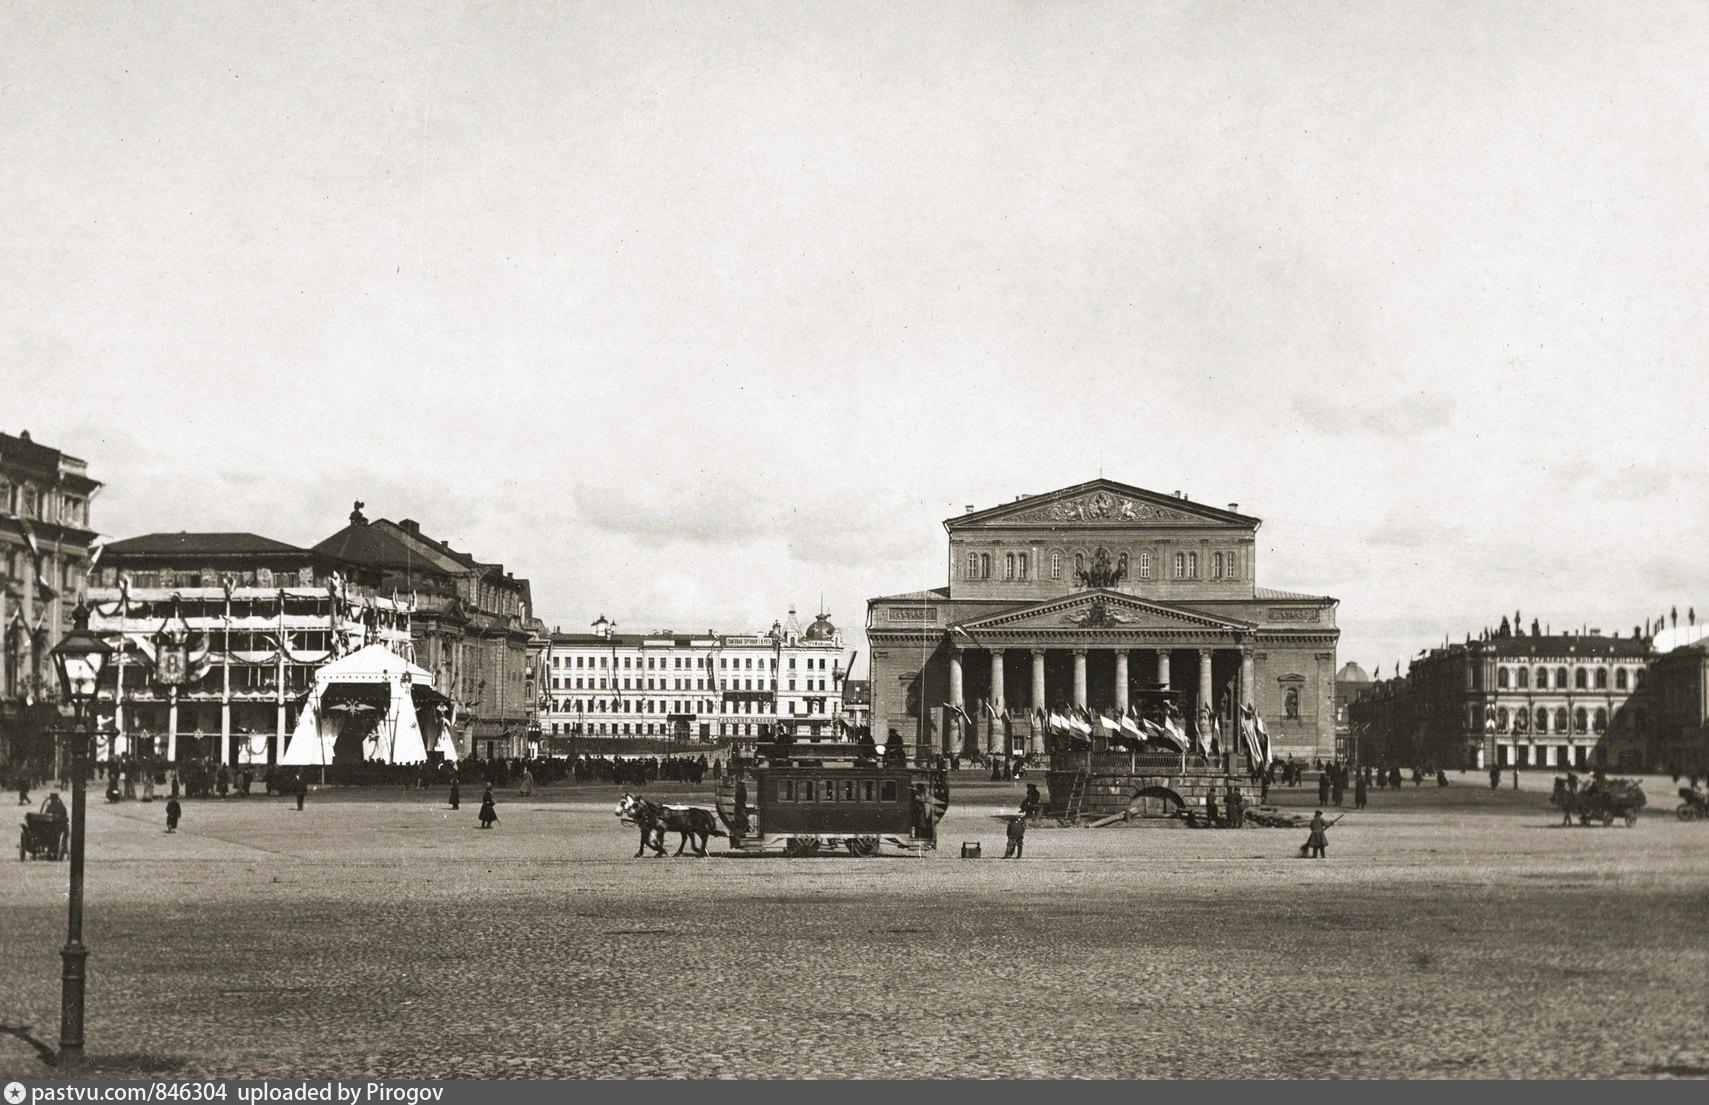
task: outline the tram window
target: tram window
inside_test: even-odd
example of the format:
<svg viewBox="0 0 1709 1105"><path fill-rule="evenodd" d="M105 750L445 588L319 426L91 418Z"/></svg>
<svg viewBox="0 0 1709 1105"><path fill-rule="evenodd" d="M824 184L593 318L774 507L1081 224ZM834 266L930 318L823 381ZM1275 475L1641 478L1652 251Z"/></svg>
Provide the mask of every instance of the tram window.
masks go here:
<svg viewBox="0 0 1709 1105"><path fill-rule="evenodd" d="M863 801L870 802L874 800L874 781L870 780L866 780L862 782L863 790Z"/></svg>
<svg viewBox="0 0 1709 1105"><path fill-rule="evenodd" d="M836 783L833 779L832 781L826 781L823 790L823 801L828 802L832 802L836 801L837 793Z"/></svg>
<svg viewBox="0 0 1709 1105"><path fill-rule="evenodd" d="M781 800L791 802L795 801L795 782L792 780L785 780L782 785L782 793L780 796Z"/></svg>
<svg viewBox="0 0 1709 1105"><path fill-rule="evenodd" d="M856 801L855 784L853 780L846 780L843 785L843 790L842 799L845 801Z"/></svg>
<svg viewBox="0 0 1709 1105"><path fill-rule="evenodd" d="M887 780L882 782L881 787L881 801L886 802L895 802L897 798L897 783L893 780Z"/></svg>
<svg viewBox="0 0 1709 1105"><path fill-rule="evenodd" d="M816 800L815 793L815 782L808 780L802 782L801 800L805 802L812 802Z"/></svg>

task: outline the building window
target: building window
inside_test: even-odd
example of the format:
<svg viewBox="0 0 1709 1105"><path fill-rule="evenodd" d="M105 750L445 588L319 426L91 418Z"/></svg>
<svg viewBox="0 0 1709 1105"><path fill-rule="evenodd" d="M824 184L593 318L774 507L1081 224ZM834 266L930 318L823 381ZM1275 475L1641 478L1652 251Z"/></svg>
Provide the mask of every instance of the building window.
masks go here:
<svg viewBox="0 0 1709 1105"><path fill-rule="evenodd" d="M983 552L980 556L980 568L981 578L988 579L991 575L991 561L990 554Z"/></svg>
<svg viewBox="0 0 1709 1105"><path fill-rule="evenodd" d="M1549 688L1549 674L1548 669L1539 667L1536 672L1535 687L1540 690L1544 690Z"/></svg>
<svg viewBox="0 0 1709 1105"><path fill-rule="evenodd" d="M1118 555L1117 562L1117 573L1119 579L1127 579L1129 564L1128 554L1123 552Z"/></svg>
<svg viewBox="0 0 1709 1105"><path fill-rule="evenodd" d="M1549 729L1549 715L1546 708L1538 707L1535 713L1535 728L1538 733L1546 733Z"/></svg>
<svg viewBox="0 0 1709 1105"><path fill-rule="evenodd" d="M1220 580L1223 576L1223 554L1220 552L1214 552L1211 561L1211 579Z"/></svg>
<svg viewBox="0 0 1709 1105"><path fill-rule="evenodd" d="M1024 582L1028 577L1028 557L1026 553L1022 553L1017 556L1018 568L1018 578Z"/></svg>
<svg viewBox="0 0 1709 1105"><path fill-rule="evenodd" d="M1508 689L1510 685L1510 678L1508 668L1500 667L1497 673L1497 685L1498 689Z"/></svg>
<svg viewBox="0 0 1709 1105"><path fill-rule="evenodd" d="M1568 685L1569 679L1567 668L1557 668L1556 675L1555 685L1557 689L1566 689Z"/></svg>
<svg viewBox="0 0 1709 1105"><path fill-rule="evenodd" d="M1503 707L1498 709L1497 714L1497 730L1504 733L1508 731L1510 720L1509 712L1507 708Z"/></svg>
<svg viewBox="0 0 1709 1105"><path fill-rule="evenodd" d="M1521 667L1516 670L1517 689L1527 689L1529 685L1529 669Z"/></svg>
<svg viewBox="0 0 1709 1105"><path fill-rule="evenodd" d="M1052 552L1051 557L1050 578L1053 580L1060 580L1062 573L1062 554L1059 552Z"/></svg>
<svg viewBox="0 0 1709 1105"><path fill-rule="evenodd" d="M1015 579L1015 572L1016 566L1014 553L1005 554L1004 563L1004 578L1011 581Z"/></svg>
<svg viewBox="0 0 1709 1105"><path fill-rule="evenodd" d="M1604 732L1607 728L1608 722L1608 711L1604 708L1598 708L1595 713L1594 718L1594 732L1599 734Z"/></svg>
<svg viewBox="0 0 1709 1105"><path fill-rule="evenodd" d="M1237 553L1233 552L1229 552L1226 556L1225 561L1225 578L1232 580L1239 578Z"/></svg>
<svg viewBox="0 0 1709 1105"><path fill-rule="evenodd" d="M1583 733L1587 730L1589 718L1586 709L1581 707L1576 710L1574 716L1574 732L1579 733Z"/></svg>
<svg viewBox="0 0 1709 1105"><path fill-rule="evenodd" d="M1530 713L1524 709L1520 709L1515 712L1513 719L1515 733L1524 733L1529 727Z"/></svg>
<svg viewBox="0 0 1709 1105"><path fill-rule="evenodd" d="M1199 570L1198 557L1196 552L1191 552L1187 554L1188 556L1188 577L1192 579L1199 579Z"/></svg>
<svg viewBox="0 0 1709 1105"><path fill-rule="evenodd" d="M1628 690L1628 676L1625 668L1616 669L1615 676L1615 683L1616 689L1623 691Z"/></svg>
<svg viewBox="0 0 1709 1105"><path fill-rule="evenodd" d="M1575 688L1580 690L1587 689L1587 673L1585 669L1579 668L1574 673L1574 684Z"/></svg>
<svg viewBox="0 0 1709 1105"><path fill-rule="evenodd" d="M1607 670L1604 668L1598 668L1595 673L1595 688L1599 690L1606 690L1608 686L1608 681Z"/></svg>
<svg viewBox="0 0 1709 1105"><path fill-rule="evenodd" d="M1176 579L1186 579L1186 558L1185 553L1175 553L1174 564L1174 575Z"/></svg>
<svg viewBox="0 0 1709 1105"><path fill-rule="evenodd" d="M1077 583L1083 578L1085 568L1085 555L1078 552L1074 554L1074 567Z"/></svg>
<svg viewBox="0 0 1709 1105"><path fill-rule="evenodd" d="M1556 732L1566 733L1568 729L1568 715L1565 707L1555 709L1554 720L1554 728Z"/></svg>
<svg viewBox="0 0 1709 1105"><path fill-rule="evenodd" d="M968 560L966 574L966 579L977 579L979 571L979 561L977 553L971 552L968 555Z"/></svg>

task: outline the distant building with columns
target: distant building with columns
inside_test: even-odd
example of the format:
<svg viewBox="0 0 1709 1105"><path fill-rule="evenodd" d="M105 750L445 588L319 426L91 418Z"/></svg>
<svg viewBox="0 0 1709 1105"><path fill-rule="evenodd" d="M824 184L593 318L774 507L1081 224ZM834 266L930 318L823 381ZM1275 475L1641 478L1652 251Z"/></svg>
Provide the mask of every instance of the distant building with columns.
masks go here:
<svg viewBox="0 0 1709 1105"><path fill-rule="evenodd" d="M891 731L919 752L1026 746L1035 753L1044 749L1035 711L1074 705L1093 711L1123 711L1141 690L1174 689L1189 726L1209 729L1218 717L1226 744L1232 710L1245 702L1264 720L1276 758L1327 759L1335 755L1336 599L1258 587L1254 516L1102 479L947 519L949 570L945 587L869 599L867 633L871 651L871 725L881 744Z"/></svg>

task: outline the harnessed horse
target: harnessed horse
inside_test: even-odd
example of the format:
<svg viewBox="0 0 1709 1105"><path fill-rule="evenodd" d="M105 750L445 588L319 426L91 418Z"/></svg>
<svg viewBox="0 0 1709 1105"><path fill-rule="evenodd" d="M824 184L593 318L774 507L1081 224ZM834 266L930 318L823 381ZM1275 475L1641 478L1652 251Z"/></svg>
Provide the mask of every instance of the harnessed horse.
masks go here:
<svg viewBox="0 0 1709 1105"><path fill-rule="evenodd" d="M634 856L639 857L651 846L656 856L664 854L664 837L666 832L680 833L680 843L675 855L680 856L684 847L694 841L694 855L705 856L708 839L713 836L723 837L727 834L717 827L716 819L712 812L701 808L686 806L668 806L626 793L619 801L615 812L621 820L632 822L640 827L640 845Z"/></svg>

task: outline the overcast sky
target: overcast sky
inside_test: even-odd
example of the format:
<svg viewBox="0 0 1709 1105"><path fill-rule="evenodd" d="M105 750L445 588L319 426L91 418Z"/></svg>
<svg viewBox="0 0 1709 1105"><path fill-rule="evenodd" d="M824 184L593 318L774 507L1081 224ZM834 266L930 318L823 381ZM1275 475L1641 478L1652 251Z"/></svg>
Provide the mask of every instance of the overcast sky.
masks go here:
<svg viewBox="0 0 1709 1105"><path fill-rule="evenodd" d="M528 577L546 622L580 630L602 612L629 629L762 629L793 603L858 631L866 598L945 582L944 517L1104 475L1261 516L1259 583L1339 597L1343 658L1382 667L1522 609L1526 620L1624 631L1665 606L1704 605L1705 350L1709 348L1708 5L1682 4L1017 4L11 3L0 6L0 427L83 456L103 482L94 524L111 538L161 530L248 530L309 545L342 526L354 498Z"/></svg>

